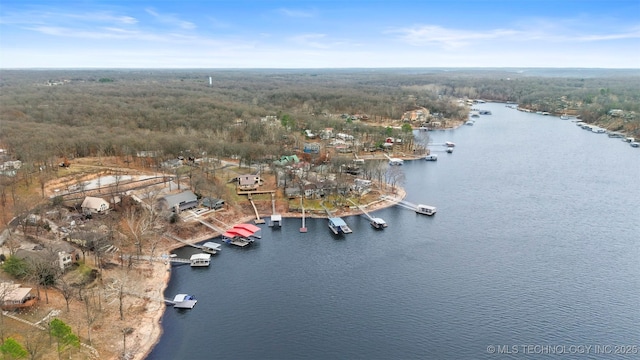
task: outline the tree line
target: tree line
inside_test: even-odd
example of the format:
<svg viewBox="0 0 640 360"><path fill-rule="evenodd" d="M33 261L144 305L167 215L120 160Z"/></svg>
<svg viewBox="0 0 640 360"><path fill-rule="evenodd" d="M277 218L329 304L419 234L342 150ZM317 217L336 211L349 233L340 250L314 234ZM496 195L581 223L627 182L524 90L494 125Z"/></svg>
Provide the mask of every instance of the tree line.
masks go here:
<svg viewBox="0 0 640 360"><path fill-rule="evenodd" d="M515 102L530 109L558 113L570 111L581 116L585 121L596 122L613 109L640 113L640 74L636 71L593 71L571 72L567 75L532 71L486 70L467 70L451 71L410 69L406 70L245 70L163 70L45 70L41 71L3 70L0 74L0 144L13 152L18 159L50 165L53 158L110 155L134 156L137 151L151 150L174 156L186 151L226 156L242 151L279 156L286 133L331 127L337 131L370 132L374 130L345 121L340 114L367 114L372 121L399 120L405 111L422 106L448 118L465 118L468 114L453 101L464 98ZM294 120L289 127L279 127L271 122L260 120L267 114L281 119L285 114ZM639 131L636 117L625 127L632 132Z"/></svg>

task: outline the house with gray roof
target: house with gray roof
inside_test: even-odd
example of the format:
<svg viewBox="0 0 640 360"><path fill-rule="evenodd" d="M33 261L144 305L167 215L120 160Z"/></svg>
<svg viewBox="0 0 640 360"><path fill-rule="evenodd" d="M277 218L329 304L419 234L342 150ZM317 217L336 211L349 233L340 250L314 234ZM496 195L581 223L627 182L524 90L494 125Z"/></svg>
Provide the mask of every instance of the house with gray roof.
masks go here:
<svg viewBox="0 0 640 360"><path fill-rule="evenodd" d="M198 205L198 198L191 190L187 190L180 193L168 195L165 196L159 200L161 207L175 212L179 212L185 210L197 207Z"/></svg>

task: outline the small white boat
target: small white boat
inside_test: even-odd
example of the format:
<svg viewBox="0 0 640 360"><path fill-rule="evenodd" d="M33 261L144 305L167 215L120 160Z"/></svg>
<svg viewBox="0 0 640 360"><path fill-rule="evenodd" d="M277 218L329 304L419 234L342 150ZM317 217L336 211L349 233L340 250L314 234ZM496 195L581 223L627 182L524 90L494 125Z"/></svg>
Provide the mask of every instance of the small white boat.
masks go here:
<svg viewBox="0 0 640 360"><path fill-rule="evenodd" d="M451 147L450 147L446 149L447 154L448 153L452 153L453 152L453 148Z"/></svg>
<svg viewBox="0 0 640 360"><path fill-rule="evenodd" d="M455 143L447 141L446 143L445 141L445 146L450 147L455 147Z"/></svg>
<svg viewBox="0 0 640 360"><path fill-rule="evenodd" d="M424 158L424 160L429 161L437 161L438 159L437 154L429 154L431 155L426 155Z"/></svg>
<svg viewBox="0 0 640 360"><path fill-rule="evenodd" d="M475 121L471 120L469 120L465 122L465 125L469 126L473 126L475 123Z"/></svg>
<svg viewBox="0 0 640 360"><path fill-rule="evenodd" d="M428 205L418 204L415 210L416 213L431 216L435 214L437 210L436 207L430 206Z"/></svg>
<svg viewBox="0 0 640 360"><path fill-rule="evenodd" d="M193 267L206 267L210 265L210 262L211 254L205 253L198 253L200 254L195 254L190 257L190 265Z"/></svg>
<svg viewBox="0 0 640 360"><path fill-rule="evenodd" d="M569 120L569 117L565 114L564 114L560 116L560 119L563 120Z"/></svg>
<svg viewBox="0 0 640 360"><path fill-rule="evenodd" d="M176 308L180 308L191 309L196 305L197 301L193 295L185 294L178 294L174 297L173 301L168 301L168 303L173 305L175 309Z"/></svg>
<svg viewBox="0 0 640 360"><path fill-rule="evenodd" d="M630 146L636 148L640 147L640 142L638 142L632 141L634 142L630 142Z"/></svg>
<svg viewBox="0 0 640 360"><path fill-rule="evenodd" d="M222 249L221 244L216 243L212 242L206 242L206 243L202 245L202 251L206 253L208 253L214 255L221 251Z"/></svg>
<svg viewBox="0 0 640 360"><path fill-rule="evenodd" d="M369 223L376 229L383 229L387 227L388 225L383 219L379 218L372 218L371 222Z"/></svg>
<svg viewBox="0 0 640 360"><path fill-rule="evenodd" d="M389 165L396 166L403 165L404 160L397 158L391 158L389 161Z"/></svg>

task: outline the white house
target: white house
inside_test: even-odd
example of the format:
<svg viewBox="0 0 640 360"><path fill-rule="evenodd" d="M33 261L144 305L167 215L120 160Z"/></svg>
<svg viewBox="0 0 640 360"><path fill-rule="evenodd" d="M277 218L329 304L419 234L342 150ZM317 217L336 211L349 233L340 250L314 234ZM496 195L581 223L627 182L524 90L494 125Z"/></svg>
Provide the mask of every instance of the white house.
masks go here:
<svg viewBox="0 0 640 360"><path fill-rule="evenodd" d="M84 214L99 214L106 213L109 209L109 203L105 200L101 198L95 197L91 197L87 196L81 205Z"/></svg>

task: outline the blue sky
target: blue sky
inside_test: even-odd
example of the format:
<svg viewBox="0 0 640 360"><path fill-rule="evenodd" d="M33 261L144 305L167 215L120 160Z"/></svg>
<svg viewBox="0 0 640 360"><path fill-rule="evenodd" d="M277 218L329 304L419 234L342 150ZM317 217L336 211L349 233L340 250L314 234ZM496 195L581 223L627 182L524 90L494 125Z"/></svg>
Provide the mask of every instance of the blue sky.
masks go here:
<svg viewBox="0 0 640 360"><path fill-rule="evenodd" d="M573 67L596 68L640 68L640 0L474 0L368 1L364 0L340 1L263 1L227 0L173 1L102 1L0 0L0 68L372 68L433 67Z"/></svg>

